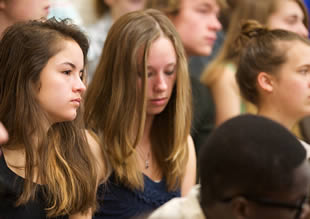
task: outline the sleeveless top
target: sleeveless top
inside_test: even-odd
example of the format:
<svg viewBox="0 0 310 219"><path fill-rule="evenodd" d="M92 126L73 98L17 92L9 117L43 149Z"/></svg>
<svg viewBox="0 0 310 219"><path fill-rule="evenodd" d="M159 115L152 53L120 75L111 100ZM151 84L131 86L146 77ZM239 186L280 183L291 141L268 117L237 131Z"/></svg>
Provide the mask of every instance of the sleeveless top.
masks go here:
<svg viewBox="0 0 310 219"><path fill-rule="evenodd" d="M5 161L3 154L0 157L0 219L45 219L47 218L45 210L46 207L45 203L45 199L43 193L44 186L38 185L36 194L34 200L28 201L25 205L21 205L17 207L15 205L16 201L20 195L22 191L24 182L23 178L17 175L9 169ZM68 215L54 218L55 219L68 219Z"/></svg>
<svg viewBox="0 0 310 219"><path fill-rule="evenodd" d="M92 219L105 219L109 218L114 219L124 219L131 218L143 215L149 213L173 198L181 196L180 190L169 192L167 191L165 179L160 180L162 181L156 182L152 181L147 175L143 175L144 179L144 190L132 190L116 182L117 181L113 173L109 178L107 183L99 186L97 196L100 207Z"/></svg>

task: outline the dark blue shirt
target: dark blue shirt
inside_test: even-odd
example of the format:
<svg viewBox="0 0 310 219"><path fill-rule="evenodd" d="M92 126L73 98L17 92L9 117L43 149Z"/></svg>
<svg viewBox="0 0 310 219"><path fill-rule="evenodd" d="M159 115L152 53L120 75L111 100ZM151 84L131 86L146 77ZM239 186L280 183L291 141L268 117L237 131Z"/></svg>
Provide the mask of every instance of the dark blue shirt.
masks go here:
<svg viewBox="0 0 310 219"><path fill-rule="evenodd" d="M92 219L125 219L149 213L173 198L180 197L180 190L171 192L167 192L166 183L164 179L159 182L155 182L145 175L143 175L144 179L144 191L136 190L132 190L122 185L117 183L113 174L112 174L109 179L107 183L99 186L98 193L98 200L100 207L98 211Z"/></svg>

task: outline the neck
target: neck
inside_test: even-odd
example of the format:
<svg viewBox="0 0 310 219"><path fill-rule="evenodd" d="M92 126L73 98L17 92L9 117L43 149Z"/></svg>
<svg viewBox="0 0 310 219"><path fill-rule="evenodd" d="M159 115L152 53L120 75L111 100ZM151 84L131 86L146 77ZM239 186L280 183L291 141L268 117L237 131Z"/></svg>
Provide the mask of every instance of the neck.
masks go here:
<svg viewBox="0 0 310 219"><path fill-rule="evenodd" d="M149 151L150 149L151 144L150 143L150 138L152 123L153 125L154 116L147 116L146 119L144 129L143 136L139 144L137 145L140 147L141 147L146 150Z"/></svg>
<svg viewBox="0 0 310 219"><path fill-rule="evenodd" d="M277 105L270 104L262 105L258 107L258 115L264 116L275 121L279 123L288 129L291 130L295 124L295 123L299 120L294 117L287 114L288 113L283 112L283 110L276 107L275 106Z"/></svg>

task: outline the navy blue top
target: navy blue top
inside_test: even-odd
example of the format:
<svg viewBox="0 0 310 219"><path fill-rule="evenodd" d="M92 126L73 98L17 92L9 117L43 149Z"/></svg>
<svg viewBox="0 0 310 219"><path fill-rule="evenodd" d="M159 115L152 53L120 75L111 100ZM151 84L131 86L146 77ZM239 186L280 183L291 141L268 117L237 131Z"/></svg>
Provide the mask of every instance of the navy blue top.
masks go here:
<svg viewBox="0 0 310 219"><path fill-rule="evenodd" d="M5 161L3 154L0 157L0 219L45 219L47 218L45 210L46 205L43 193L44 186L39 185L36 194L35 199L29 201L24 205L16 207L15 204L16 201L20 195L23 188L24 180L23 178L17 175L9 169ZM62 217L57 217L57 219L68 219L68 216L64 216Z"/></svg>
<svg viewBox="0 0 310 219"><path fill-rule="evenodd" d="M169 192L167 190L165 180L163 179L159 182L155 182L151 180L148 176L144 175L144 191L136 190L133 191L126 187L117 183L116 182L115 177L112 173L107 183L99 186L98 193L98 200L100 207L98 211L92 219L125 219L134 217L140 215L146 214L154 210L168 201L173 198L181 196L180 190Z"/></svg>

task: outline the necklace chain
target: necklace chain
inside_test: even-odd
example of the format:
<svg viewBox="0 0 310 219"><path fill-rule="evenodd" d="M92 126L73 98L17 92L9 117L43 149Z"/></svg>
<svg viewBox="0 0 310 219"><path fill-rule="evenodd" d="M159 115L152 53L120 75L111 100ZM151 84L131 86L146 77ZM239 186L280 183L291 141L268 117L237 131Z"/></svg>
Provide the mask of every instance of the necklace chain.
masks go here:
<svg viewBox="0 0 310 219"><path fill-rule="evenodd" d="M145 164L144 168L145 166L145 169L148 169L150 166L150 152L147 152L146 154L146 158L145 158L141 155L144 154L141 148L138 148L138 153L142 160L143 160Z"/></svg>

